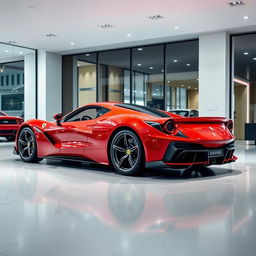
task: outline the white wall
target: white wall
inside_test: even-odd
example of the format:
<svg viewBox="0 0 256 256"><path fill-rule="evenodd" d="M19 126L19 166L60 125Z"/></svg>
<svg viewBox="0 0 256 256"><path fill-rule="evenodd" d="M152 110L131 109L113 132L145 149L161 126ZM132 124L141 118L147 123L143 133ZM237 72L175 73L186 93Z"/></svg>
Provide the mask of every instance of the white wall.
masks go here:
<svg viewBox="0 0 256 256"><path fill-rule="evenodd" d="M52 119L53 114L61 112L62 108L62 56L57 54L50 53L45 51L39 51L38 54L38 119L54 120Z"/></svg>
<svg viewBox="0 0 256 256"><path fill-rule="evenodd" d="M200 116L229 116L229 85L230 73L229 69L230 59L229 53L230 43L229 35L225 32L220 32L216 33L206 34L199 36L199 108Z"/></svg>

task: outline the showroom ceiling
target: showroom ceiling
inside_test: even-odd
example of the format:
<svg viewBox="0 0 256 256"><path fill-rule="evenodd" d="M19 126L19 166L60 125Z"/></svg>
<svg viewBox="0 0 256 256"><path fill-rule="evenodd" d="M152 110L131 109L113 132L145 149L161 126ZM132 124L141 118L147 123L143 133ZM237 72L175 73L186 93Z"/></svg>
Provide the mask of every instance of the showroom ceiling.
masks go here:
<svg viewBox="0 0 256 256"><path fill-rule="evenodd" d="M255 29L256 19L255 11L256 7L256 0L244 0L245 5L231 7L227 1L219 0L184 0L176 1L156 0L129 1L111 0L107 1L97 0L92 1L82 0L75 0L71 1L63 0L13 0L11 1L1 1L0 16L1 30L0 41L5 42L10 41L14 41L19 45L61 53L85 51L92 49L124 47L122 46L135 45L192 38L197 36L201 33L225 30L231 31L236 28L236 32L251 29Z"/></svg>

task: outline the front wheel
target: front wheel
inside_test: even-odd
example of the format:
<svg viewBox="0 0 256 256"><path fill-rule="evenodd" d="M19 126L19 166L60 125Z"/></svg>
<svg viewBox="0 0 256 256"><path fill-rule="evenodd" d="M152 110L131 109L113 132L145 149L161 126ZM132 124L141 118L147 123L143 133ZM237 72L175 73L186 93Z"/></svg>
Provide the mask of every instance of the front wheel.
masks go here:
<svg viewBox="0 0 256 256"><path fill-rule="evenodd" d="M138 136L133 132L129 130L121 130L114 136L111 142L109 152L111 162L116 171L121 174L126 175L134 175L140 173L143 169L144 153L142 144Z"/></svg>
<svg viewBox="0 0 256 256"><path fill-rule="evenodd" d="M37 148L35 135L31 129L26 127L27 128L22 129L18 137L18 151L21 159L25 162L40 162L38 161L42 160L37 157Z"/></svg>

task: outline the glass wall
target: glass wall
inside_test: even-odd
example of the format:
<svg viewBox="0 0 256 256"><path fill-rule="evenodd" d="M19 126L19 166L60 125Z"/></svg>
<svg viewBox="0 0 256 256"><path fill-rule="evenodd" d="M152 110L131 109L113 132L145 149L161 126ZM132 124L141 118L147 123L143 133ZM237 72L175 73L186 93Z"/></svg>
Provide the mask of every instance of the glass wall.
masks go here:
<svg viewBox="0 0 256 256"><path fill-rule="evenodd" d="M245 139L245 123L249 123L253 124L256 123L256 57L256 34L249 34L245 35L233 36L233 50L234 54L233 59L234 74L233 79L233 102L234 110L233 114L234 118L234 129L235 135L237 139Z"/></svg>
<svg viewBox="0 0 256 256"><path fill-rule="evenodd" d="M36 117L36 58L36 50L0 43L0 110L11 116L21 116L27 119Z"/></svg>
<svg viewBox="0 0 256 256"><path fill-rule="evenodd" d="M68 55L63 57L63 93L64 113L65 113L78 106L97 101L108 101L132 103L142 105L150 106L161 109L198 109L198 39L192 41L180 42L113 50L91 53L86 53L78 55ZM70 91L70 83L72 84L73 92Z"/></svg>

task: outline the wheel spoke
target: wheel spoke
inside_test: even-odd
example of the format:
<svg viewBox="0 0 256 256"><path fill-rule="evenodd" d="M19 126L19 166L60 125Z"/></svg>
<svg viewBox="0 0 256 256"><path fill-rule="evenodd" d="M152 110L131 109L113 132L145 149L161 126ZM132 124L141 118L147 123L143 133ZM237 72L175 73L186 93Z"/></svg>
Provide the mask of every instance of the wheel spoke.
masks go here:
<svg viewBox="0 0 256 256"><path fill-rule="evenodd" d="M135 166L134 165L134 163L133 163L131 155L130 156L129 154L128 161L131 167Z"/></svg>
<svg viewBox="0 0 256 256"><path fill-rule="evenodd" d="M127 149L128 147L127 134L125 132L124 134L124 144Z"/></svg>
<svg viewBox="0 0 256 256"><path fill-rule="evenodd" d="M125 155L119 160L118 165L120 168L123 162L128 156L129 155Z"/></svg>
<svg viewBox="0 0 256 256"><path fill-rule="evenodd" d="M27 142L29 142L26 130L24 133L24 137Z"/></svg>
<svg viewBox="0 0 256 256"><path fill-rule="evenodd" d="M138 145L136 145L134 146L129 150L132 152L138 149Z"/></svg>
<svg viewBox="0 0 256 256"><path fill-rule="evenodd" d="M29 147L28 146L24 148L23 149L21 153L23 157L25 152L27 150L28 150Z"/></svg>
<svg viewBox="0 0 256 256"><path fill-rule="evenodd" d="M113 148L118 151L124 153L125 151L125 149L116 145L113 145Z"/></svg>
<svg viewBox="0 0 256 256"><path fill-rule="evenodd" d="M20 139L19 138L19 143L21 143L23 145L27 145L27 144L24 140Z"/></svg>

